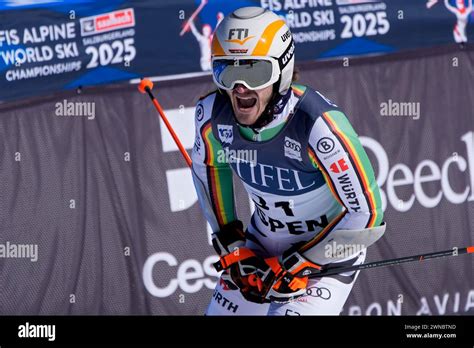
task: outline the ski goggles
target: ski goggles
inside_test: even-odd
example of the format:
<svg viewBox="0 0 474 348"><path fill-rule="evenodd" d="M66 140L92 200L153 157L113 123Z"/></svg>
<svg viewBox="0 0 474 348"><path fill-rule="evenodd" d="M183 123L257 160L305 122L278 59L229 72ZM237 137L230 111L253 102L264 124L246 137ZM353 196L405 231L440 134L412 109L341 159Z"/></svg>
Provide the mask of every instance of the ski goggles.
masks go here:
<svg viewBox="0 0 474 348"><path fill-rule="evenodd" d="M261 89L271 85L279 80L280 70L278 61L271 57L214 57L212 60L213 80L219 88L226 90L232 90L236 84L242 84L251 90Z"/></svg>

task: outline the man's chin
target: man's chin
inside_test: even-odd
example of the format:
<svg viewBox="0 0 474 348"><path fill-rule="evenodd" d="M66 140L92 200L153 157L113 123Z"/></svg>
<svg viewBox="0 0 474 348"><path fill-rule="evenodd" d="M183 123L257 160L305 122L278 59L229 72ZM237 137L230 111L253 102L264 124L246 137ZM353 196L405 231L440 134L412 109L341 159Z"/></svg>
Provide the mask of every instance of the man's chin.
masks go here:
<svg viewBox="0 0 474 348"><path fill-rule="evenodd" d="M248 126L254 124L258 118L257 112L253 110L251 112L247 112L235 111L234 113L237 120L240 124L246 125Z"/></svg>

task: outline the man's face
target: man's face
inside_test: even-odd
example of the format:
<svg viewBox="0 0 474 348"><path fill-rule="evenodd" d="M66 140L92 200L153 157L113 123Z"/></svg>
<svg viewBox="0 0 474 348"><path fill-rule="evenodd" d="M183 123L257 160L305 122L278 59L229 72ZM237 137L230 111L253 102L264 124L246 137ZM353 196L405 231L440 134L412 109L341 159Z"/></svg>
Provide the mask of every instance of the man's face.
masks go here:
<svg viewBox="0 0 474 348"><path fill-rule="evenodd" d="M210 25L206 24L202 26L202 32L205 37L209 37L211 35L212 31L212 29Z"/></svg>
<svg viewBox="0 0 474 348"><path fill-rule="evenodd" d="M244 125L250 125L254 124L265 109L271 98L273 89L272 85L259 90L251 90L241 84L236 84L233 90L227 92L231 100L234 113L238 122Z"/></svg>

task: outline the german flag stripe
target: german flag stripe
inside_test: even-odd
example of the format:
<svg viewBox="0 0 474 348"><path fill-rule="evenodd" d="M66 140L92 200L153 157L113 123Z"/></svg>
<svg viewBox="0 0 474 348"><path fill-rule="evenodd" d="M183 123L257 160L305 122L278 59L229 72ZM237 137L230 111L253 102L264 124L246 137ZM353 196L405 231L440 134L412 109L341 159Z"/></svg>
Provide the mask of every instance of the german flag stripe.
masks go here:
<svg viewBox="0 0 474 348"><path fill-rule="evenodd" d="M323 119L328 126L332 131L343 147L345 151L349 154L349 158L355 170L355 172L363 188L363 192L369 207L370 217L366 227L367 228L373 227L377 219L376 199L370 185L367 173L365 171L361 159L354 146L344 132L340 128L332 116L326 111L323 115Z"/></svg>
<svg viewBox="0 0 474 348"><path fill-rule="evenodd" d="M216 159L215 155L217 151L216 147L218 144L212 138L212 127L209 120L202 128L201 135L205 143L206 152L205 155L206 170L207 170L208 185L210 193L211 204L219 225L222 226L228 223L229 218L225 212L228 211L233 211L233 207L229 207L230 210L226 210L226 206L224 198L222 181L223 179L218 167L215 167Z"/></svg>
<svg viewBox="0 0 474 348"><path fill-rule="evenodd" d="M325 180L330 190L333 195L341 205L341 206L345 206L340 197L338 193L335 189L334 184L330 176L320 162L317 157L315 153L315 152L309 144L308 147L308 153L311 161L312 161L314 166L318 168L322 173Z"/></svg>
<svg viewBox="0 0 474 348"><path fill-rule="evenodd" d="M291 87L294 93L299 97L300 97L304 94L305 90L304 86L298 85L292 85Z"/></svg>
<svg viewBox="0 0 474 348"><path fill-rule="evenodd" d="M315 245L331 232L338 223L340 222L347 212L347 210L344 210L338 215L313 239L306 244L301 247L298 251L302 253L306 251Z"/></svg>
<svg viewBox="0 0 474 348"><path fill-rule="evenodd" d="M205 155L205 159L204 161L206 165L208 165L213 162L213 153L211 150L211 146L209 139L209 134L212 133L212 128L210 120L209 120L202 126L201 131L201 135L202 139L206 142L205 150L206 149Z"/></svg>

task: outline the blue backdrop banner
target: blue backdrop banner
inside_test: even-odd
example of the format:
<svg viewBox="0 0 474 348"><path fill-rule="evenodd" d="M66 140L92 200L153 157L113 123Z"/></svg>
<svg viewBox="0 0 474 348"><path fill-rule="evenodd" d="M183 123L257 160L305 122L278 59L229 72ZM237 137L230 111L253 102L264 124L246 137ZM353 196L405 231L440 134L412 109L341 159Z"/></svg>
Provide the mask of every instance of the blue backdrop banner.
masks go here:
<svg viewBox="0 0 474 348"><path fill-rule="evenodd" d="M236 8L253 5L268 8L283 17L292 30L296 44L296 62L371 54L380 54L402 50L472 40L474 12L472 12L472 0L393 0L389 1L361 0L186 0L179 1L125 0L92 1L88 0L55 0L29 1L9 0L0 3L0 101L10 100L62 90L127 80L144 76L160 76L170 78L208 74L210 55L210 44L214 30L221 19Z"/></svg>

